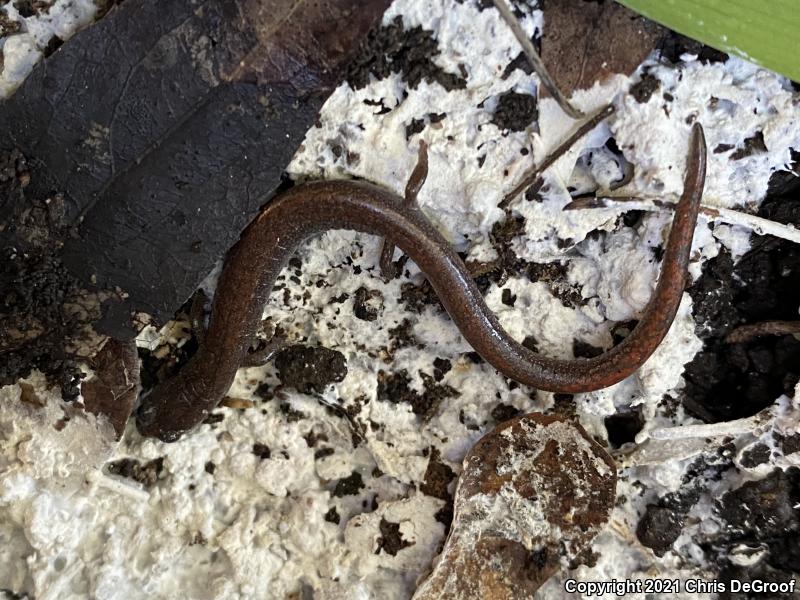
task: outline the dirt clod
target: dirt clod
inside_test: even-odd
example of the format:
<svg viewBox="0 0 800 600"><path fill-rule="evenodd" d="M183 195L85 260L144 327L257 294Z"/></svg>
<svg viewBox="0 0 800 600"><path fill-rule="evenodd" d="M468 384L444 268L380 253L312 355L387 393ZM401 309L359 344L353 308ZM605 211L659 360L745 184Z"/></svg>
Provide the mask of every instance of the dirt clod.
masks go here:
<svg viewBox="0 0 800 600"><path fill-rule="evenodd" d="M291 387L302 393L323 393L329 384L341 382L347 374L347 367L344 355L340 352L322 347L313 348L301 345L294 345L281 350L276 356L275 365L279 373L279 378L284 385Z"/></svg>
<svg viewBox="0 0 800 600"><path fill-rule="evenodd" d="M460 394L449 385L436 383L435 379L425 373L419 373L423 381L424 392L420 394L411 387L411 379L407 371L404 369L395 373L388 373L384 371L379 371L378 378L377 399L391 402L395 404L404 403L410 404L414 414L426 418L432 415L444 398L456 397Z"/></svg>
<svg viewBox="0 0 800 600"><path fill-rule="evenodd" d="M752 468L768 462L771 457L771 452L768 446L762 443L758 443L743 453L741 460L741 465L747 468Z"/></svg>
<svg viewBox="0 0 800 600"><path fill-rule="evenodd" d="M346 478L340 479L337 483L332 494L336 497L341 497L351 495L357 495L361 489L365 487L361 474L355 470L351 475Z"/></svg>
<svg viewBox="0 0 800 600"><path fill-rule="evenodd" d="M441 455L439 450L435 447L431 447L428 465L426 471L424 481L420 487L420 491L425 494L433 497L448 501L452 501L452 495L448 492L448 487L455 478L455 472L446 464L441 461Z"/></svg>
<svg viewBox="0 0 800 600"><path fill-rule="evenodd" d="M652 549L660 557L670 549L680 534L685 520L685 515L672 508L653 505L649 505L636 530L637 537L642 544Z"/></svg>
<svg viewBox="0 0 800 600"><path fill-rule="evenodd" d="M639 81L631 87L629 92L634 99L639 103L645 103L649 101L652 96L659 88L661 84L660 82L656 77L649 73L645 73Z"/></svg>
<svg viewBox="0 0 800 600"><path fill-rule="evenodd" d="M383 294L377 290L368 290L362 286L356 290L354 297L353 306L354 314L358 319L366 321L375 321L383 310Z"/></svg>
<svg viewBox="0 0 800 600"><path fill-rule="evenodd" d="M109 473L134 480L141 484L146 488L149 488L156 484L163 470L164 462L164 458L160 457L143 464L135 459L125 458L109 463L107 468Z"/></svg>
<svg viewBox="0 0 800 600"><path fill-rule="evenodd" d="M749 416L772 404L783 392L792 395L800 376L800 342L790 335L758 338L735 344L727 343L724 338L737 326L771 320L796 320L800 297L800 286L796 285L800 272L800 247L793 243L768 236L752 236L752 248L735 265L726 251L706 263L702 275L689 290L693 300L697 335L705 341L705 348L686 366L683 405L689 413L707 422L715 422ZM800 225L800 204L791 195L766 199L759 209L759 215L779 222Z"/></svg>
<svg viewBox="0 0 800 600"><path fill-rule="evenodd" d="M403 25L402 17L398 16L389 24L371 32L361 45L357 56L350 64L346 79L354 89L361 89L369 83L371 77L383 79L394 73L401 73L403 78L411 89L416 89L421 81L437 82L447 90L462 89L466 86L466 81L462 76L447 72L433 62L433 58L440 53L437 41L433 36L433 32L417 27L406 30Z"/></svg>
<svg viewBox="0 0 800 600"><path fill-rule="evenodd" d="M413 545L415 543L404 540L400 531L400 524L390 522L382 518L379 525L381 536L378 541L378 547L376 554L383 552L395 557L399 551Z"/></svg>
<svg viewBox="0 0 800 600"><path fill-rule="evenodd" d="M509 90L499 96L497 105L493 114L491 120L500 130L517 131L523 131L535 121L538 117L538 113L537 102L535 96L528 94L524 94Z"/></svg>
<svg viewBox="0 0 800 600"><path fill-rule="evenodd" d="M338 525L340 522L340 516L338 512L335 507L331 507L327 513L323 517L325 521L333 523Z"/></svg>
<svg viewBox="0 0 800 600"><path fill-rule="evenodd" d="M515 407L511 405L503 403L500 403L494 407L490 413L495 422L500 423L511 419L521 414L521 411Z"/></svg>
<svg viewBox="0 0 800 600"><path fill-rule="evenodd" d="M261 443L254 443L252 449L253 454L257 456L259 459L264 460L271 458L271 452L270 448L266 445Z"/></svg>

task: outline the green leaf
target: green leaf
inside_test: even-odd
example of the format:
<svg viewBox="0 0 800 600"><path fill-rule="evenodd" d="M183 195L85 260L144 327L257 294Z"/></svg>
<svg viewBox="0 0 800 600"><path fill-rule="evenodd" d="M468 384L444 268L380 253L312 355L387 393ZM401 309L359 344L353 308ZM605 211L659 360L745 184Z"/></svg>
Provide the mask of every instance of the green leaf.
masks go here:
<svg viewBox="0 0 800 600"><path fill-rule="evenodd" d="M800 2L796 0L616 0L633 10L678 32L722 51L739 56L764 67L782 74L795 81L800 81Z"/></svg>

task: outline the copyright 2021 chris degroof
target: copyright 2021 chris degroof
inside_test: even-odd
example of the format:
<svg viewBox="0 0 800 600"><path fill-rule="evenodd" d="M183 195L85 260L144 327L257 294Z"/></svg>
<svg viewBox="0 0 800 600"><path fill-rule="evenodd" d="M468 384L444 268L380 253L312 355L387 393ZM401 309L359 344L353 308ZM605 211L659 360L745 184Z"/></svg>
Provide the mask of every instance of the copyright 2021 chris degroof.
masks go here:
<svg viewBox="0 0 800 600"><path fill-rule="evenodd" d="M746 593L758 595L763 594L765 598L772 598L776 594L794 593L798 588L796 579L781 582L756 579L747 581L733 579L723 581L715 580L689 579L683 580L675 578L670 579L650 578L652 579L593 581L578 581L570 578L564 582L564 590L569 593L578 593L586 597L596 597L611 596L622 597L633 594L675 594L682 593L704 595L717 593Z"/></svg>

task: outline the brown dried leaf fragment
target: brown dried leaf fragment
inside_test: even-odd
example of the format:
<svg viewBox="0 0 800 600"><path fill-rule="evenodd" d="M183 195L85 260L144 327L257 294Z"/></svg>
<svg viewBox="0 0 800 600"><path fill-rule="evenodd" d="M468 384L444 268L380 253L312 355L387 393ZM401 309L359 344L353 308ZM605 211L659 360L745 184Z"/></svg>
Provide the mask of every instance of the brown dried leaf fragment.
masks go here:
<svg viewBox="0 0 800 600"><path fill-rule="evenodd" d="M548 0L543 6L545 27L541 43L541 57L560 90L568 97L576 90L591 88L596 81L601 81L614 74L630 74L658 44L668 30L636 14L614 1L590 2L582 0Z"/></svg>
<svg viewBox="0 0 800 600"><path fill-rule="evenodd" d="M121 438L140 389L140 364L135 343L131 341L125 342L110 339L93 360L95 374L93 378L84 382L81 389L86 410L98 416L103 415L108 418L115 430L117 439Z"/></svg>

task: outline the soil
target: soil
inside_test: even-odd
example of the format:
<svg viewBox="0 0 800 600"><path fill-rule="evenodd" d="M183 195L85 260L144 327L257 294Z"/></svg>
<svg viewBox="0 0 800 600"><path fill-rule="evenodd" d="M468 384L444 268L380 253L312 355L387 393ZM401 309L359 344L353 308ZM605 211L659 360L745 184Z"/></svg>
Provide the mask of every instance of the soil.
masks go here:
<svg viewBox="0 0 800 600"><path fill-rule="evenodd" d="M657 503L648 505L644 514L638 524L636 532L637 537L642 544L652 549L656 555L662 556L671 549L673 544L680 534L689 511L700 495L699 490L691 484L677 492L669 494L659 499Z"/></svg>
<svg viewBox="0 0 800 600"><path fill-rule="evenodd" d="M399 551L414 544L414 542L409 542L403 539L399 524L390 522L382 518L379 525L381 536L378 541L378 549L376 553L384 552L392 556L396 556Z"/></svg>
<svg viewBox="0 0 800 600"><path fill-rule="evenodd" d="M697 335L705 341L705 347L686 367L682 403L689 414L708 423L727 421L752 415L769 406L782 394L792 395L800 376L800 342L791 335L757 338L734 344L726 342L725 337L738 326L770 320L797 320L800 290L796 283L800 274L800 248L795 244L767 236L752 236L751 250L735 263L726 251L706 263L702 275L689 290L693 300ZM795 542L800 531L800 471L791 467L786 472L776 468L765 479L747 482L724 495L717 504L717 515L728 525L721 534L700 542L709 557L719 565L719 579L787 581L800 572L800 556ZM731 468L735 449L722 445L715 462L701 456L686 471L680 498L671 494L648 506L637 527L637 538L659 555L668 551L683 529L688 513L697 496L686 491L706 489L710 482L717 481ZM759 215L779 222L800 225L800 179L791 170L773 175L770 195L761 205ZM751 567L738 566L729 559L728 552L739 543L768 548L765 557ZM755 468L772 460L772 451L765 443L757 443L743 453L739 463L746 468ZM788 437L777 440L783 452L796 450ZM725 593L719 598L742 598L746 595Z"/></svg>
<svg viewBox="0 0 800 600"><path fill-rule="evenodd" d="M721 567L720 578L727 581L734 578L749 581L759 578L769 581L790 581L800 573L800 546L796 543L800 534L800 469L794 467L784 471L776 469L763 480L747 482L738 488L725 494L718 503L717 510L721 519L727 523L727 528L708 544L709 553L716 556ZM736 565L727 558L727 551L740 543L752 547L767 547L766 555L751 568ZM732 595L720 595L721 598L743 597ZM774 598L793 598L791 594Z"/></svg>
<svg viewBox="0 0 800 600"><path fill-rule="evenodd" d="M673 31L669 31L662 39L658 46L659 53L662 60L673 64L679 64L681 62L681 56L685 54L690 54L698 56L698 59L705 64L716 62L724 62L728 59L728 55L724 52L715 49Z"/></svg>
<svg viewBox="0 0 800 600"><path fill-rule="evenodd" d="M14 7L22 17L27 18L39 14L48 14L55 0L14 0Z"/></svg>
<svg viewBox="0 0 800 600"><path fill-rule="evenodd" d="M330 384L342 381L347 373L346 359L341 352L321 347L314 348L300 345L292 345L282 350L276 355L275 363L281 382L288 387L292 387L302 393L323 393Z"/></svg>
<svg viewBox="0 0 800 600"><path fill-rule="evenodd" d="M377 290L368 290L362 286L356 290L354 297L354 307L353 305L354 314L358 319L366 321L375 321L383 310L383 296L381 292Z"/></svg>
<svg viewBox="0 0 800 600"><path fill-rule="evenodd" d="M400 73L405 83L412 89L416 89L421 81L436 82L448 90L462 89L467 85L463 74L448 73L434 63L433 59L439 54L438 44L431 31L416 27L406 30L403 25L402 17L397 16L389 26L383 26L370 33L360 47L358 55L351 63L345 78L354 89L361 89L369 83L371 77L382 79L393 73Z"/></svg>
<svg viewBox="0 0 800 600"><path fill-rule="evenodd" d="M340 497L352 495L357 495L361 489L365 487L362 476L359 472L355 471L349 477L341 479L338 481L333 490L332 495L336 497Z"/></svg>
<svg viewBox="0 0 800 600"><path fill-rule="evenodd" d="M411 379L407 371L404 369L395 373L389 373L379 370L378 379L377 400L382 401L388 401L396 404L401 403L407 403L411 405L412 410L415 414L424 418L432 416L441 402L447 398L456 397L460 394L449 385L436 383L435 379L424 372L419 372L423 382L424 391L421 395L411 387Z"/></svg>
<svg viewBox="0 0 800 600"><path fill-rule="evenodd" d="M61 261L61 245L70 232L64 220L64 198L57 193L45 198L30 197L27 191L32 175L25 157L17 150L0 152L0 233L16 235L17 245L0 247L0 291L0 386L14 383L37 369L46 375L51 384L61 387L65 399L72 400L80 394L78 387L82 374L77 365L76 356L65 348L65 343L81 340L84 321L68 306L79 301L81 290L76 279L67 272Z"/></svg>
<svg viewBox="0 0 800 600"><path fill-rule="evenodd" d="M429 462L427 467L423 484L419 487L421 492L433 497L448 501L452 501L452 494L448 489L450 485L456 477L455 472L446 464L441 461L441 455L439 450L435 447L431 447L429 457Z"/></svg>
<svg viewBox="0 0 800 600"><path fill-rule="evenodd" d="M500 130L523 131L538 119L537 98L529 94L524 94L509 90L498 97L497 104L491 120Z"/></svg>
<svg viewBox="0 0 800 600"><path fill-rule="evenodd" d="M108 464L107 469L109 473L131 479L141 484L146 488L150 488L156 484L164 468L164 457L160 457L143 464L135 459L119 459Z"/></svg>
<svg viewBox="0 0 800 600"><path fill-rule="evenodd" d="M767 320L796 320L800 297L800 246L768 236L753 236L751 249L734 265L729 253L724 252L706 264L702 275L689 290L693 300L697 333L705 342L705 347L686 368L683 403L686 410L694 416L710 423L750 416L768 406L781 394L791 394L800 378L800 342L791 335L758 338L735 344L725 342L725 336L739 325L756 323ZM761 206L759 214L776 221L800 225L800 198L796 193L769 198Z"/></svg>

